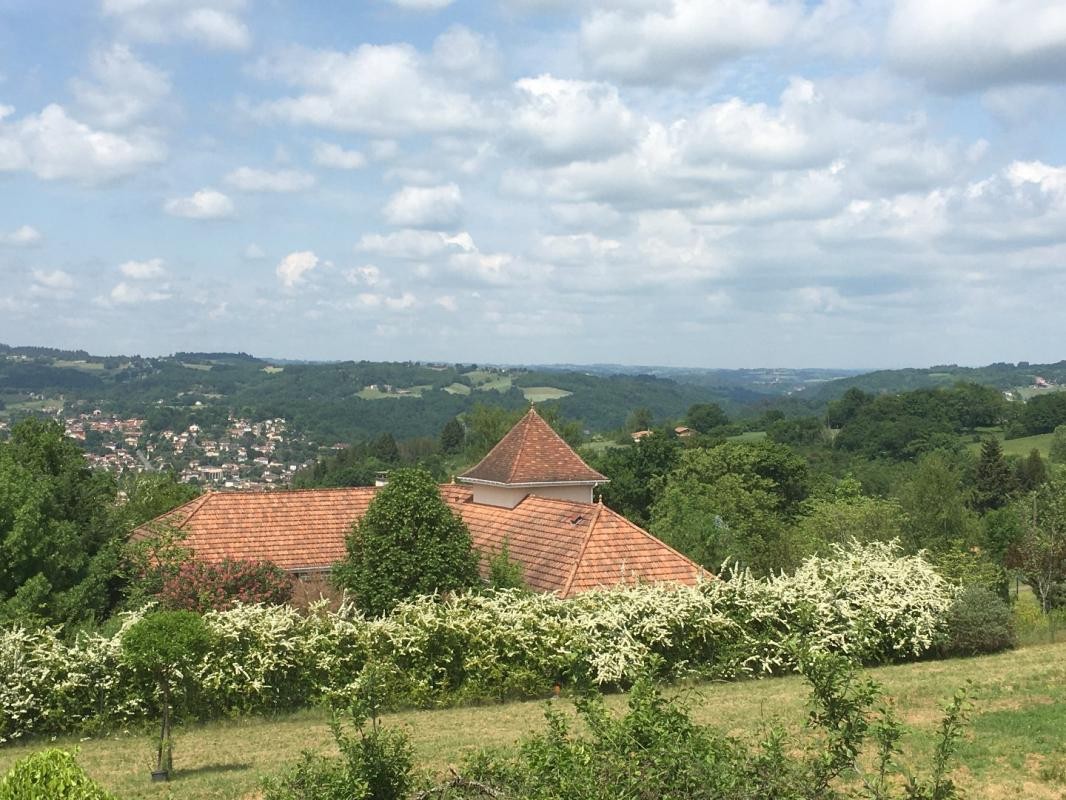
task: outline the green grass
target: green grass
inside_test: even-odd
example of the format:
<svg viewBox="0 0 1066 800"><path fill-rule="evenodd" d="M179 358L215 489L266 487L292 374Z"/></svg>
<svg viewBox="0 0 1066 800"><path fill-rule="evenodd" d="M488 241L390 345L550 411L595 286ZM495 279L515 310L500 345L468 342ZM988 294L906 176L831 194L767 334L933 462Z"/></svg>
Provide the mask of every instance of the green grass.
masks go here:
<svg viewBox="0 0 1066 800"><path fill-rule="evenodd" d="M262 368L261 371L268 374L275 374L280 373L284 371L284 367L270 365Z"/></svg>
<svg viewBox="0 0 1066 800"><path fill-rule="evenodd" d="M543 387L524 387L521 389L526 400L532 402L539 402L560 399L571 395L571 392L553 387L541 386Z"/></svg>
<svg viewBox="0 0 1066 800"><path fill-rule="evenodd" d="M104 364L101 362L89 362L82 360L54 360L52 366L59 368L69 368L78 369L86 371L104 371Z"/></svg>
<svg viewBox="0 0 1066 800"><path fill-rule="evenodd" d="M1028 456L1032 449L1037 449L1044 458L1048 458L1051 441L1053 434L1043 434L1013 439L1004 439L1002 431L998 429L980 429L979 434L984 438L991 436L1000 439L1004 454L1008 456ZM981 442L971 442L968 446L971 451L980 452Z"/></svg>
<svg viewBox="0 0 1066 800"><path fill-rule="evenodd" d="M368 400L397 399L416 397L421 397L422 393L432 387L429 385L419 385L396 390L390 393L383 392L369 387L365 387L356 394L361 398Z"/></svg>
<svg viewBox="0 0 1066 800"><path fill-rule="evenodd" d="M909 732L902 742L906 755L926 765L934 743L933 731L940 718L939 706L958 688L969 683L974 709L960 753L961 766L954 775L971 800L1018 797L1061 800L1066 789L1066 643L1030 647L989 657L918 663L869 670L870 675L885 686ZM172 798L176 800L252 799L262 777L276 772L306 749L327 753L334 751L325 713L314 710L270 719L245 719L191 726L180 731L175 750L176 779L168 785L152 785L148 779L152 756L149 730L100 739L40 741L0 749L0 771L5 771L15 759L47 746L80 747L78 760L90 775L123 798ZM420 763L439 774L482 747L507 745L543 725L543 704L537 701L431 711L412 711L390 715L385 723L408 728ZM692 709L695 719L736 736L755 737L769 720L798 731L804 720L807 689L800 677L787 677L758 681L698 686ZM626 699L621 694L607 699L617 709Z"/></svg>
<svg viewBox="0 0 1066 800"><path fill-rule="evenodd" d="M493 391L506 392L511 388L512 380L509 375L492 372L485 370L475 370L464 374L469 379L475 390L482 391Z"/></svg>
<svg viewBox="0 0 1066 800"><path fill-rule="evenodd" d="M457 395L463 395L465 396L471 394L472 390L470 386L456 382L444 387L444 391L450 394Z"/></svg>
<svg viewBox="0 0 1066 800"><path fill-rule="evenodd" d="M1028 386L1022 387L1015 387L1012 391L1024 399L1028 400L1036 396L1066 390L1066 386L1058 385L1045 387Z"/></svg>
<svg viewBox="0 0 1066 800"><path fill-rule="evenodd" d="M183 367L194 370L199 371L210 371L213 367L213 365L209 364L187 363L185 362L180 362Z"/></svg>

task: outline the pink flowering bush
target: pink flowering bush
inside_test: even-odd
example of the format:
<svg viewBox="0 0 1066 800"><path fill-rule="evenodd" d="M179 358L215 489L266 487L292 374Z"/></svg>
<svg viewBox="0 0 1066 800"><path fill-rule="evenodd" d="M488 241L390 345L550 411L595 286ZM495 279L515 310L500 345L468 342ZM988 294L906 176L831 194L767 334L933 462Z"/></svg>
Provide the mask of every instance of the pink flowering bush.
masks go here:
<svg viewBox="0 0 1066 800"><path fill-rule="evenodd" d="M183 562L164 580L158 599L163 606L170 609L200 612L228 610L238 603L246 605L254 604L279 605L289 601L293 588L293 578L272 562L226 559L216 564L191 559Z"/></svg>

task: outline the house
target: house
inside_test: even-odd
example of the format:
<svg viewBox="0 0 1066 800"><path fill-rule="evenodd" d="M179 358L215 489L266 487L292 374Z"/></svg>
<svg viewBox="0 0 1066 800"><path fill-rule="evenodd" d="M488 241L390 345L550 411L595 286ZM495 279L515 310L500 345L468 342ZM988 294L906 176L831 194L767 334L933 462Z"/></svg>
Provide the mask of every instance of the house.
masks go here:
<svg viewBox="0 0 1066 800"><path fill-rule="evenodd" d="M634 442L639 442L648 437L653 435L655 431L649 430L639 430L641 431L636 431L630 434L631 438Z"/></svg>
<svg viewBox="0 0 1066 800"><path fill-rule="evenodd" d="M532 589L568 597L593 588L622 583L674 582L692 585L708 575L698 565L592 497L593 488L608 479L590 467L532 409L478 464L458 477L456 483L440 485L441 496L469 528L483 576L488 574L491 559L507 548L509 558L521 565L524 582ZM345 539L370 504L379 487L279 491L208 492L156 520L185 532L184 544L200 559L214 563L229 558L271 561L311 586L321 586L333 563L346 556Z"/></svg>
<svg viewBox="0 0 1066 800"><path fill-rule="evenodd" d="M697 433L694 429L684 426L678 426L674 428L674 433L680 438L688 438L695 435Z"/></svg>

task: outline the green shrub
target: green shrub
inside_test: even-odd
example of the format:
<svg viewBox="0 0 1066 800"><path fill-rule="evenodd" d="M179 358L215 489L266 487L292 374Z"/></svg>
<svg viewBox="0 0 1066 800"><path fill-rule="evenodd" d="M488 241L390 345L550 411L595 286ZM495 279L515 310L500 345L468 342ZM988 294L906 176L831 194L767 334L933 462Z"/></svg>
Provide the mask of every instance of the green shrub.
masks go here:
<svg viewBox="0 0 1066 800"><path fill-rule="evenodd" d="M38 752L17 761L0 780L0 800L116 800L113 796L88 777L76 762L72 753L54 748Z"/></svg>
<svg viewBox="0 0 1066 800"><path fill-rule="evenodd" d="M489 796L531 800L645 798L664 800L841 800L846 797L873 800L951 800L959 795L947 777L965 713L965 697L960 692L948 706L935 741L934 752L925 778L896 762L903 727L895 720L878 684L858 676L854 665L840 655L809 654L800 660L813 692L807 728L791 736L783 727L772 727L754 744L693 723L684 703L666 699L652 680L642 676L630 692L626 714L613 716L599 695L578 700L577 709L582 725L575 726L568 715L548 707L545 732L527 737L516 749L483 752L468 761L466 772L423 794L427 797L471 798ZM858 764L873 766L856 781ZM896 779L899 771L909 775L906 784Z"/></svg>
<svg viewBox="0 0 1066 800"><path fill-rule="evenodd" d="M972 585L963 588L948 612L948 628L943 649L946 654L966 656L998 652L1013 647L1016 641L1011 609L998 595L984 586Z"/></svg>

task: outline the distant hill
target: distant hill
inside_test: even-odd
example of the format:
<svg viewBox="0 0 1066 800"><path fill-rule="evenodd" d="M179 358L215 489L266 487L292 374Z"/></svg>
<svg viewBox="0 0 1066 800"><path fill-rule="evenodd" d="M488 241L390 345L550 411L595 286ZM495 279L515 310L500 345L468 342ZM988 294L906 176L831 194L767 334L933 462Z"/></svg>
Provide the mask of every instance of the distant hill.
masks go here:
<svg viewBox="0 0 1066 800"><path fill-rule="evenodd" d="M1034 386L1039 379L1054 385L1066 385L1066 360L1051 364L1032 364L1028 362L1009 363L1001 362L979 367L962 367L955 365L941 365L924 368L913 368L890 370L880 370L838 379L824 384L810 398L817 402L827 402L841 396L850 388L857 388L870 393L893 393L918 389L953 385L958 382L969 382L1005 390Z"/></svg>

